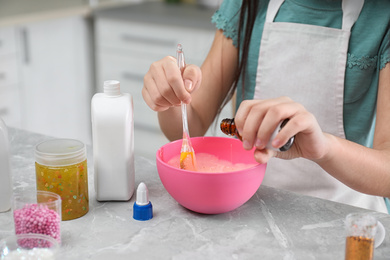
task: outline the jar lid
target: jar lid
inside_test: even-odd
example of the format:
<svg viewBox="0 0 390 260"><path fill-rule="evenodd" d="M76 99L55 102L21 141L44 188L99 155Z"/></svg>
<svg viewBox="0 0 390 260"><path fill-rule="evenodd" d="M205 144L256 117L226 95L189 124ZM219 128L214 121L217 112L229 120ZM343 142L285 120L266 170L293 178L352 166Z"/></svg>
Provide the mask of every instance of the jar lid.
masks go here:
<svg viewBox="0 0 390 260"><path fill-rule="evenodd" d="M79 163L86 160L86 149L85 144L77 140L71 139L54 139L39 143L35 148L35 156L36 162L42 165L51 166L65 166L74 164Z"/></svg>

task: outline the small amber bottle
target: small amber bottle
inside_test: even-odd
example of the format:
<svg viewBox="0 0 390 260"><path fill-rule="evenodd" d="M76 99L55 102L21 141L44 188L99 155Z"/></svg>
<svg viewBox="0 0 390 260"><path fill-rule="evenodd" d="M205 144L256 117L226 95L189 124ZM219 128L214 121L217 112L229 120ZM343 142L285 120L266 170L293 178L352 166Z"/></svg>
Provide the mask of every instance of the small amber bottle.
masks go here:
<svg viewBox="0 0 390 260"><path fill-rule="evenodd" d="M235 125L234 118L226 118L221 121L220 126L222 132L228 135L237 137L238 139L242 141L242 138L237 129ZM286 151L291 148L294 142L295 137L294 136L289 139L286 144L281 147L278 149L274 148L271 144L272 141L280 130L285 126L289 119L284 119L278 126L275 130L270 139L269 143L267 144L266 148L271 149L277 151Z"/></svg>
<svg viewBox="0 0 390 260"><path fill-rule="evenodd" d="M242 138L237 129L235 125L234 118L226 118L221 121L220 126L221 130L224 134L237 137L238 139L242 141Z"/></svg>

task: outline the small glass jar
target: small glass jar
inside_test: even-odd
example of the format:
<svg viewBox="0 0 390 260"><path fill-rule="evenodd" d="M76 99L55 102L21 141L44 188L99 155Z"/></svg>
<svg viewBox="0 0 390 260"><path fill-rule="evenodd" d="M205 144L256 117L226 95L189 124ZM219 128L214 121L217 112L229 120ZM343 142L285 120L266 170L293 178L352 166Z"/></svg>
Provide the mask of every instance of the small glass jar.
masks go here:
<svg viewBox="0 0 390 260"><path fill-rule="evenodd" d="M62 200L62 220L69 220L81 217L87 213L89 209L88 178L87 167L86 148L84 144L78 140L68 139L53 139L38 144L35 148L35 160L37 190L49 191L60 195Z"/></svg>
<svg viewBox="0 0 390 260"><path fill-rule="evenodd" d="M60 196L56 193L45 191L37 191L24 191L23 192L14 194L13 199L13 211L15 231L15 235L23 234L36 233L50 236L58 241L58 243L61 243L61 200Z"/></svg>
<svg viewBox="0 0 390 260"><path fill-rule="evenodd" d="M353 260L357 259L366 260L372 260L374 253L375 236L377 231L378 222L376 218L372 215L368 213L352 213L347 215L345 223L346 225L346 239L345 256L345 260Z"/></svg>

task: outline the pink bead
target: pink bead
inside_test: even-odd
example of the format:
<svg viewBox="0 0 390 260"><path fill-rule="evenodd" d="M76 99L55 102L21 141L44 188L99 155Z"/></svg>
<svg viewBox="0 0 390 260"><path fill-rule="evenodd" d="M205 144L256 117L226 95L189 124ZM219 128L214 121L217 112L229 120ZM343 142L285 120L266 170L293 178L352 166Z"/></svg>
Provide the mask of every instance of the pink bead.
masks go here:
<svg viewBox="0 0 390 260"><path fill-rule="evenodd" d="M50 209L45 205L31 204L27 204L22 208L14 211L15 233L18 234L33 233L37 233L51 236L56 239L59 243L61 242L60 231L60 218L59 214L55 211ZM51 245L45 245L43 241L39 241L34 239L23 239L23 241L18 241L21 245L28 248L37 247L46 247Z"/></svg>

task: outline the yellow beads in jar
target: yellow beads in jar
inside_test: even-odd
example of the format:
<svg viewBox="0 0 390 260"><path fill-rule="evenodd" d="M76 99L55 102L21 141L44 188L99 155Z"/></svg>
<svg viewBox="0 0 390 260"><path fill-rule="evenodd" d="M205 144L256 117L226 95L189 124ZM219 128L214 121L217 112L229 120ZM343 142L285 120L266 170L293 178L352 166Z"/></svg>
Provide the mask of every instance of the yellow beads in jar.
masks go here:
<svg viewBox="0 0 390 260"><path fill-rule="evenodd" d="M89 209L88 180L86 149L84 144L79 141L71 139L53 139L36 145L35 155L36 159L35 165L36 171L36 178L37 190L49 191L58 194L62 200L62 220L69 220L81 217L87 213Z"/></svg>

